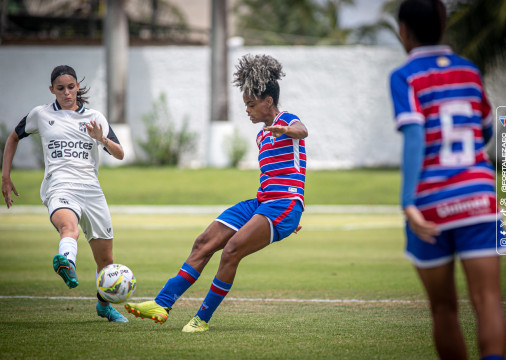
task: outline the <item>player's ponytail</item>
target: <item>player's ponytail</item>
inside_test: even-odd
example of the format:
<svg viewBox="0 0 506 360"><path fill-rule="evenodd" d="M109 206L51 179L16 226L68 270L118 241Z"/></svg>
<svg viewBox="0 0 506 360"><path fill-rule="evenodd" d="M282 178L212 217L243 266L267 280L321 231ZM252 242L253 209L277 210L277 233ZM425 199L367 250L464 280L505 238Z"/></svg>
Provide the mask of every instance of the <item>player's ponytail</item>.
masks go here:
<svg viewBox="0 0 506 360"><path fill-rule="evenodd" d="M57 77L64 75L69 75L73 77L77 82L81 83L84 79L84 78L80 81L77 80L77 76L75 70L71 66L65 65L59 65L54 68L51 74L51 84L52 86ZM90 90L86 87L81 87L78 91L76 96L77 100L80 104L84 104L88 103L88 97L83 96Z"/></svg>
<svg viewBox="0 0 506 360"><path fill-rule="evenodd" d="M239 87L242 92L249 96L264 98L267 96L272 96L274 106L278 105L280 89L278 82L285 74L282 70L282 66L277 60L270 56L266 55L257 55L253 56L248 54L239 59L239 63L236 67L236 73L234 73L234 79L233 84Z"/></svg>
<svg viewBox="0 0 506 360"><path fill-rule="evenodd" d="M404 23L421 45L434 45L439 43L443 36L446 24L446 9L444 4L439 0L404 0L399 7L398 18L399 22Z"/></svg>

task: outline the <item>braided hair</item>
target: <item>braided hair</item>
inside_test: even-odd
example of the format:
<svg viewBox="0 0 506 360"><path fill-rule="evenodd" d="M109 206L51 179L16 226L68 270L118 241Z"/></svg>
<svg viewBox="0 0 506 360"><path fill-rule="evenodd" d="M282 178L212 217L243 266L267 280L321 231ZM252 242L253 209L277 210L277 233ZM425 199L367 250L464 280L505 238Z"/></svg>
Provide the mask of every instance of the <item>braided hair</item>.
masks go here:
<svg viewBox="0 0 506 360"><path fill-rule="evenodd" d="M272 57L267 55L255 55L247 54L240 59L235 71L233 84L241 89L240 90L248 96L260 97L262 99L268 96L272 96L274 106L278 105L280 89L278 82L284 74L281 63Z"/></svg>

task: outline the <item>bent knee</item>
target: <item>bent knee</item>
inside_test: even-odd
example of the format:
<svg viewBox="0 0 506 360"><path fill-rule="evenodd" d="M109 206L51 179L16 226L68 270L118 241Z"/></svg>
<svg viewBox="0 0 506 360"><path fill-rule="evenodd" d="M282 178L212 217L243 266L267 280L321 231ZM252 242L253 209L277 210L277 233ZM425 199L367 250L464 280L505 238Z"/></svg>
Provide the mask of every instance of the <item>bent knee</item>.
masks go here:
<svg viewBox="0 0 506 360"><path fill-rule="evenodd" d="M211 257L215 252L219 250L219 247L214 244L213 239L205 233L199 235L195 241L193 245L192 251L192 255L203 257Z"/></svg>
<svg viewBox="0 0 506 360"><path fill-rule="evenodd" d="M231 244L227 244L223 250L221 260L222 263L238 264L242 258L243 257L239 251L238 252L239 249L235 246Z"/></svg>
<svg viewBox="0 0 506 360"><path fill-rule="evenodd" d="M77 240L79 236L79 229L78 227L73 225L74 224L64 224L58 228L58 231L61 237L70 237Z"/></svg>

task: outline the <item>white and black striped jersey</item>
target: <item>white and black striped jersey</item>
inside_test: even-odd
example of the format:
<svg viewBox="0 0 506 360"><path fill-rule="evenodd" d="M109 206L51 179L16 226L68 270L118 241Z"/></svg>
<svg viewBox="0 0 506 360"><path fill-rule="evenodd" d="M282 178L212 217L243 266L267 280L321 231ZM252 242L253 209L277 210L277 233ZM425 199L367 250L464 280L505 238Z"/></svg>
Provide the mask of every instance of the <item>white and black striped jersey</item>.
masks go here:
<svg viewBox="0 0 506 360"><path fill-rule="evenodd" d="M85 108L82 104L76 111L64 110L63 110L57 101L51 104L38 106L33 109L20 121L15 130L20 140L30 134L38 133L41 137L45 164L44 179L41 186L41 198L43 202L47 191L54 185L62 183L79 183L99 186L98 176L99 156L99 147L104 147L99 142L88 135L85 124L89 124L93 120L102 126L104 135L113 142L120 143L104 116L98 111Z"/></svg>

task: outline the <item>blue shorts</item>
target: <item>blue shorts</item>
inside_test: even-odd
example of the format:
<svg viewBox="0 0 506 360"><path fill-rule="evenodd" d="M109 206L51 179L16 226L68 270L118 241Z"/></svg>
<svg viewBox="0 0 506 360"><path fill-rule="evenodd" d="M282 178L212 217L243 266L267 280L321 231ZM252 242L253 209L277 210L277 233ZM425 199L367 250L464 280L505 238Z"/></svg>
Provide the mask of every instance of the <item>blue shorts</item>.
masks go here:
<svg viewBox="0 0 506 360"><path fill-rule="evenodd" d="M413 263L417 268L429 268L443 265L452 261L456 253L460 259L466 259L498 255L497 240L502 237L499 231L501 231L500 222L486 222L442 231L440 235L436 236L436 244L431 244L422 240L415 234L414 234L406 223L407 244L406 245L406 255Z"/></svg>
<svg viewBox="0 0 506 360"><path fill-rule="evenodd" d="M222 223L233 230L237 231L243 226L256 214L264 215L269 221L271 229L271 236L270 243L275 242L287 237L297 228L303 211L303 206L299 200L291 199L282 199L270 201L265 203L261 203L256 199L250 199L239 203L229 208L219 215L216 220Z"/></svg>

